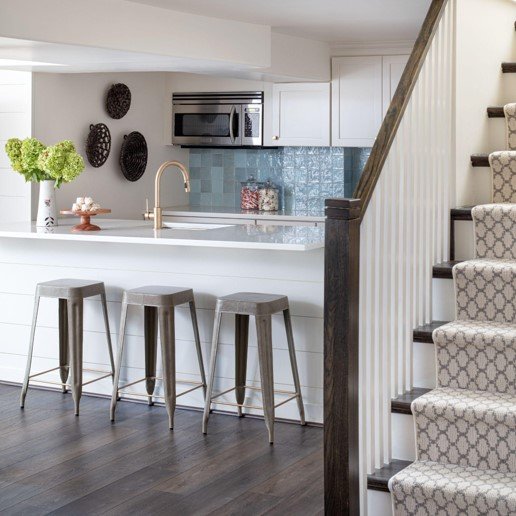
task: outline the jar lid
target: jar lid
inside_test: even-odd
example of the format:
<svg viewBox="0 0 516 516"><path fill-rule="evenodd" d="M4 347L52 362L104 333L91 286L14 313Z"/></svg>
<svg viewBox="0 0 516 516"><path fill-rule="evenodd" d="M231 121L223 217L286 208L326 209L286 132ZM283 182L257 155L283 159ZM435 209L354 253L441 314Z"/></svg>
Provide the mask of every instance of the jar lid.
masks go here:
<svg viewBox="0 0 516 516"><path fill-rule="evenodd" d="M255 186L258 184L254 176L252 175L250 175L246 181L242 181L241 184L244 186Z"/></svg>
<svg viewBox="0 0 516 516"><path fill-rule="evenodd" d="M277 190L278 188L272 181L270 178L264 183L262 183L264 188L271 189L275 189Z"/></svg>

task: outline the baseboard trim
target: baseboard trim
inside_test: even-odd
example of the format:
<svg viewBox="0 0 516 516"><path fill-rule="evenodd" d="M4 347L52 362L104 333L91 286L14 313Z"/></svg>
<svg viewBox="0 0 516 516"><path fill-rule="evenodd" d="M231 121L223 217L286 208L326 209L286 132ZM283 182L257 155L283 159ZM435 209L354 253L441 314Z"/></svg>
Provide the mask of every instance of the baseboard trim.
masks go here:
<svg viewBox="0 0 516 516"><path fill-rule="evenodd" d="M33 389L49 391L61 393L62 392L59 388L39 385L31 385L29 389ZM199 412L203 412L203 408L177 404L175 409ZM237 413L229 411L216 409L212 409L211 413L235 417L239 417ZM83 393L82 396L104 399L111 399L111 396L105 394L89 393ZM126 402L147 405L147 401L139 399L127 398L122 397L119 402ZM299 425L299 421L285 418L276 418L275 421L282 423ZM0 385L7 385L21 388L21 382L15 382L0 380ZM245 414L243 417L251 419L255 419L264 420L264 416L256 414ZM306 421L306 426L320 428L324 427L323 423ZM154 405L163 407L165 406L163 402L155 401Z"/></svg>

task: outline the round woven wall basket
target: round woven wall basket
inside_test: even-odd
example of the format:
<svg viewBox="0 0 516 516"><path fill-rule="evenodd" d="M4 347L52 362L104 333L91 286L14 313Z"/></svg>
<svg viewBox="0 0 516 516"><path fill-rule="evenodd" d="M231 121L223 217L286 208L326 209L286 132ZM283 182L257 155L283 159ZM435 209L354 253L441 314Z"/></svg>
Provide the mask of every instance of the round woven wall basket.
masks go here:
<svg viewBox="0 0 516 516"><path fill-rule="evenodd" d="M90 131L86 143L86 153L88 161L93 167L97 168L103 165L109 156L111 147L111 137L109 129L104 123L99 123L94 125L90 124Z"/></svg>
<svg viewBox="0 0 516 516"><path fill-rule="evenodd" d="M127 85L122 83L118 83L111 86L107 93L106 100L106 110L110 117L114 119L120 119L126 115L130 108L131 104L131 92Z"/></svg>
<svg viewBox="0 0 516 516"><path fill-rule="evenodd" d="M124 140L122 144L120 156L120 163L121 169L126 179L133 182L139 180L143 175L147 166L148 152L146 140L142 134L136 131L124 136Z"/></svg>

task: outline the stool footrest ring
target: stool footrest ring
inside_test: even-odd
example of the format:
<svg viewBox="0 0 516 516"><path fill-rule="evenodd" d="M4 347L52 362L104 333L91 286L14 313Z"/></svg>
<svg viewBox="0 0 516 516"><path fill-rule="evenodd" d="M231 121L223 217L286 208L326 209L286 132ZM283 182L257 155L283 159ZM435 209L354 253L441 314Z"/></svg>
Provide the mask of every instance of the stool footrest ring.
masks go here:
<svg viewBox="0 0 516 516"><path fill-rule="evenodd" d="M186 384L194 386L180 393L176 394L176 398L191 392L197 389L205 387L203 383L189 380L177 379L175 383L181 383ZM129 387L142 382L148 379L153 380L164 380L160 377L150 377L148 378L144 378L128 383L117 388L117 392L120 393L125 389ZM127 392L126 394L133 396L150 397L164 399L164 396L158 395L153 394L151 395L147 393Z"/></svg>
<svg viewBox="0 0 516 516"><path fill-rule="evenodd" d="M257 406L253 405L243 404L232 402L214 401L215 399L235 390L238 387L233 387L215 395L210 398L210 402L222 405L256 409L263 410L263 406ZM280 390L274 390L274 394L286 395L290 395L288 398L274 405L274 409L290 401L299 397L299 393L294 392L290 391ZM245 386L241 387L243 388L257 391L261 391L261 387L250 386Z"/></svg>
<svg viewBox="0 0 516 516"><path fill-rule="evenodd" d="M63 387L71 388L71 384L60 382L48 380L36 380L32 378L34 378L61 369L59 366L54 368L30 375L29 378L33 383L37 383L53 385L59 385ZM104 370L92 369L83 369L84 372L88 372L99 373L103 375L93 379L82 383L82 386L84 386L98 381L113 376L113 373ZM70 366L62 366L68 369L70 369Z"/></svg>

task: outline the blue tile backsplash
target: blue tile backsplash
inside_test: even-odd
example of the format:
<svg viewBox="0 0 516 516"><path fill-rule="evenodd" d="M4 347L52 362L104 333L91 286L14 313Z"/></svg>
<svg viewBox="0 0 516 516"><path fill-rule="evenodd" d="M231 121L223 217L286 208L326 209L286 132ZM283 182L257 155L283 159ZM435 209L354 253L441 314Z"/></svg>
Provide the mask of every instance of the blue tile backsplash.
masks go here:
<svg viewBox="0 0 516 516"><path fill-rule="evenodd" d="M259 181L265 181L269 179L280 188L280 208L292 212L305 212L309 214L322 214L324 207L324 199L330 197L351 197L370 153L370 148L314 147L285 147L277 149L190 149L189 165L191 177L190 205L196 206L236 208L240 206L240 183L252 175Z"/></svg>

